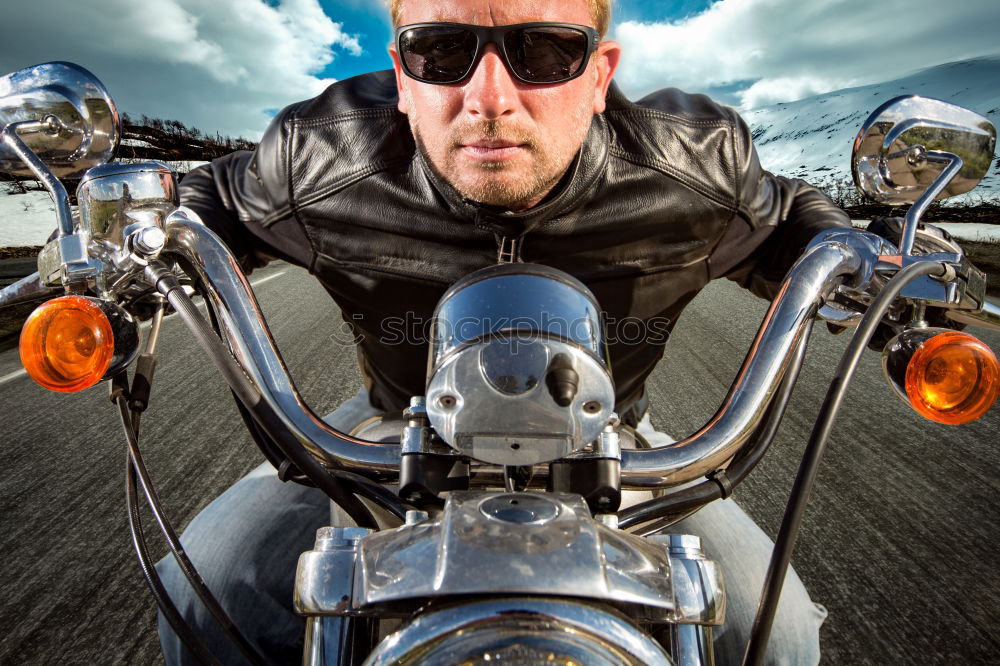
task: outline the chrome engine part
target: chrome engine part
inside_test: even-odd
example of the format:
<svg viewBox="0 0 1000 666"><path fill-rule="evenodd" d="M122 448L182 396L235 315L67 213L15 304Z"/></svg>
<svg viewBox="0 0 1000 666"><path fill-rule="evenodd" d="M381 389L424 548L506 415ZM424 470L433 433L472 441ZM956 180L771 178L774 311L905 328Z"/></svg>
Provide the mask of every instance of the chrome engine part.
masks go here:
<svg viewBox="0 0 1000 666"><path fill-rule="evenodd" d="M722 624L725 609L722 580L714 562L708 560L688 541L646 539L608 527L593 519L585 502L578 494L554 493L452 492L439 516L394 529L367 534L352 531L350 544L331 549L330 536L321 530L316 549L302 555L297 579L296 604L300 612L307 615L407 615L431 600L453 599L473 595L577 597L607 603L641 622L714 625ZM354 579L349 601L343 587L344 579Z"/></svg>
<svg viewBox="0 0 1000 666"><path fill-rule="evenodd" d="M698 537L678 535L643 538L608 527L593 519L584 500L578 495L559 493L515 493L472 491L451 493L441 514L431 519L422 514L398 529L375 532L353 528L324 528L318 532L315 550L302 554L296 580L296 609L308 618L317 644L321 635L326 656L337 653L337 637L349 633L346 622L375 617L412 617L400 630L384 639L365 663L376 664L479 664L503 658L516 663L601 664L672 664L661 646L643 632L643 627L669 628L670 644L683 663L712 663L706 660L689 662L683 655L705 655L711 648L711 626L722 624L725 612L724 589L716 563L705 558Z"/></svg>

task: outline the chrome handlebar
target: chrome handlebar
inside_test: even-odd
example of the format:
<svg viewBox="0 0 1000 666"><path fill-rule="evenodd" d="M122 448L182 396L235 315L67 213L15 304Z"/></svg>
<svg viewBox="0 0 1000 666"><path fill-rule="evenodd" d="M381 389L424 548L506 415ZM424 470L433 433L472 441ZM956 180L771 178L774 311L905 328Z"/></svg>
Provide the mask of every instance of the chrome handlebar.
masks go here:
<svg viewBox="0 0 1000 666"><path fill-rule="evenodd" d="M360 473L383 472L390 476L398 470L402 453L399 445L370 442L344 434L325 424L304 402L293 383L278 351L250 286L234 257L220 239L199 221L191 220L182 207L166 218L167 250L185 258L198 275L218 313L223 334L232 352L265 401L281 419L282 423L301 445L322 463Z"/></svg>
<svg viewBox="0 0 1000 666"><path fill-rule="evenodd" d="M734 383L719 410L704 427L686 439L669 446L651 449L622 450L621 474L623 487L655 488L674 485L701 477L719 468L739 450L756 431L790 363L799 340L805 335L822 300L849 276L861 270L864 261L855 249L836 242L825 242L815 246L798 261L786 278L766 315Z"/></svg>
<svg viewBox="0 0 1000 666"><path fill-rule="evenodd" d="M789 272L765 318L730 391L716 414L697 432L674 445L653 449L621 449L621 488L654 488L675 486L704 476L724 465L756 432L789 364L796 347L823 301L841 284L865 281L878 259L879 249L866 243L863 232L844 232L826 238L820 237ZM226 245L188 210L180 207L166 218L166 252L178 255L196 273L218 313L223 335L233 354L267 405L277 414L286 430L319 462L386 481L397 479L403 448L398 444L366 441L335 430L323 422L303 401L290 377L247 280ZM46 285L35 274L0 291L0 306L52 294L57 289ZM946 310L948 317L955 321L1000 329L1000 307L987 301L979 311ZM478 486L495 484L501 476L496 466L482 465L473 469L472 484ZM547 464L535 467L535 480L547 478Z"/></svg>
<svg viewBox="0 0 1000 666"><path fill-rule="evenodd" d="M672 486L704 476L733 456L755 431L780 382L798 341L807 331L812 318L823 299L850 276L860 273L864 262L858 250L836 241L815 245L791 270L766 316L740 372L722 407L706 426L687 439L670 446L651 450L622 450L622 488L647 488ZM283 424L312 455L325 464L386 479L397 474L401 457L400 445L370 442L340 432L325 424L302 400L283 362L250 287L232 254L216 235L181 209L166 218L167 250L186 259L208 291L207 296L218 310L222 332L238 362L272 409L280 416ZM494 477L485 469L474 475L474 482L487 483ZM540 477L547 469L539 465Z"/></svg>

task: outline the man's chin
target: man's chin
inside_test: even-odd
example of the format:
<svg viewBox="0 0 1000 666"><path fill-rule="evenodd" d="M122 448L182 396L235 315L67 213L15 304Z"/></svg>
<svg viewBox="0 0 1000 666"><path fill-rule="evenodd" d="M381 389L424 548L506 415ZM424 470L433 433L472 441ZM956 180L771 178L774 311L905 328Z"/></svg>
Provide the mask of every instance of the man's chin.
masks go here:
<svg viewBox="0 0 1000 666"><path fill-rule="evenodd" d="M512 174L495 175L499 177L487 178L480 177L473 180L452 182L461 195L468 200L487 205L515 210L522 210L535 204L542 199L550 188L531 181L530 177L508 177Z"/></svg>

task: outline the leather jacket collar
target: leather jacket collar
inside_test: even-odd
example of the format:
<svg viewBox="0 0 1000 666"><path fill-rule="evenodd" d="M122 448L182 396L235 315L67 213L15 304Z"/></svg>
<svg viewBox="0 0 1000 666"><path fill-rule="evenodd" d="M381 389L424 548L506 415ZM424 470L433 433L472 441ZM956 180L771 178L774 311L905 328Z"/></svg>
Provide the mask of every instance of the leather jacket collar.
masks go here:
<svg viewBox="0 0 1000 666"><path fill-rule="evenodd" d="M505 209L468 200L435 172L426 161L421 151L415 151L419 167L449 207L456 219L469 221L478 227L504 237L519 238L528 233L549 219L559 216L580 205L593 196L595 182L605 173L611 131L603 114L596 114L585 138L580 150L552 193L540 204L521 212L513 212Z"/></svg>

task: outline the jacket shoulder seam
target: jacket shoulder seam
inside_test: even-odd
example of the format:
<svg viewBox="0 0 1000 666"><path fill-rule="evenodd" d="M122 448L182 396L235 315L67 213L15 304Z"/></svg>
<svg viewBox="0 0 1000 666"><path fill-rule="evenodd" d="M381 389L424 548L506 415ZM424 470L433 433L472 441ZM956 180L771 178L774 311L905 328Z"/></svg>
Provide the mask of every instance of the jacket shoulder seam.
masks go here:
<svg viewBox="0 0 1000 666"><path fill-rule="evenodd" d="M671 122L688 126L699 127L717 127L731 125L731 121L725 118L700 120L696 120L680 115L670 113L646 107L634 106L633 108L621 109L615 109L604 113L608 115L632 116L656 118Z"/></svg>
<svg viewBox="0 0 1000 666"><path fill-rule="evenodd" d="M740 169L742 155L740 155L740 143L737 122L730 116L727 120L730 130L730 134L732 146L732 153L731 176L733 179L733 188L734 198L733 205L735 212L740 210L743 199L744 178L741 178Z"/></svg>
<svg viewBox="0 0 1000 666"><path fill-rule="evenodd" d="M314 272L314 268L317 261L317 251L313 238L298 213L298 207L295 200L295 189L293 185L290 144L291 146L296 129L293 117L289 124L287 137L283 143L285 170L285 175L287 182L288 191L289 211L299 226L309 243L311 255L311 259L307 268L310 273ZM276 218L271 223L281 218Z"/></svg>
<svg viewBox="0 0 1000 666"><path fill-rule="evenodd" d="M298 211L316 202L332 195L356 183L400 164L405 164L410 161L409 157L404 156L399 158L390 160L380 160L372 162L360 169L350 172L336 181L322 188L313 191L309 196L294 202L292 208L294 213L298 216Z"/></svg>
<svg viewBox="0 0 1000 666"><path fill-rule="evenodd" d="M676 181L701 195L722 206L728 211L735 212L735 208L732 201L720 197L710 188L704 186L696 180L685 177L682 171L674 168L667 162L628 152L617 146L613 146L609 149L611 155L636 165L652 169Z"/></svg>
<svg viewBox="0 0 1000 666"><path fill-rule="evenodd" d="M327 125L360 118L368 118L385 116L390 117L396 113L396 106L386 106L354 110L342 113L315 117L303 118L292 118L291 123L303 128Z"/></svg>

